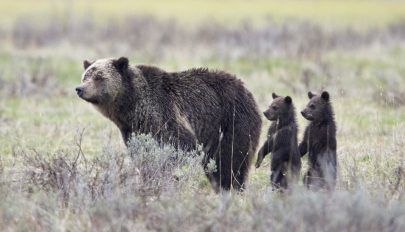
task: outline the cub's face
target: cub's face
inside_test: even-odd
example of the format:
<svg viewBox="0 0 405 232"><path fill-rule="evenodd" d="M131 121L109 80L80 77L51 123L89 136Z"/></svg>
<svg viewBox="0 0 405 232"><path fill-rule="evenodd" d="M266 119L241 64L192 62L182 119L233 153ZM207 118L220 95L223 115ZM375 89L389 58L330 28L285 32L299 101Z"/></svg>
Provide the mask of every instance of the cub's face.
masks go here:
<svg viewBox="0 0 405 232"><path fill-rule="evenodd" d="M329 93L325 91L320 95L317 95L311 92L308 92L308 97L310 100L307 105L306 107L301 113L304 118L310 121L314 121L322 119L325 117L326 107L328 106L329 102Z"/></svg>
<svg viewBox="0 0 405 232"><path fill-rule="evenodd" d="M292 100L290 96L286 96L286 97L279 96L274 93L272 95L273 99L272 103L270 105L267 110L263 112L266 118L271 121L275 121L282 117L285 117L288 113L291 106Z"/></svg>
<svg viewBox="0 0 405 232"><path fill-rule="evenodd" d="M84 100L96 105L101 104L107 104L113 101L121 89L122 83L122 71L127 68L128 64L128 59L124 57L117 59L100 59L94 62L84 61L83 65L85 70L82 76L81 83L76 89L77 95Z"/></svg>

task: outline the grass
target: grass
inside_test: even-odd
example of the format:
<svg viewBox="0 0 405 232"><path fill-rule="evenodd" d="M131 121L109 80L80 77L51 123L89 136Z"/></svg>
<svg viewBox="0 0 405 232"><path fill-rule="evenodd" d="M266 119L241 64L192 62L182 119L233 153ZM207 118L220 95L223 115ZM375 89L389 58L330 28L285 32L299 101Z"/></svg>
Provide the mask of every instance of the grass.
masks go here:
<svg viewBox="0 0 405 232"><path fill-rule="evenodd" d="M405 231L405 155L405 84L403 3L399 1L380 2L376 1L304 1L271 2L255 0L249 7L240 1L228 1L188 2L176 0L168 4L152 5L146 1L131 2L138 12L155 14L151 17L132 16L128 18L117 16L119 12L130 13L125 2L100 1L96 4L78 1L39 1L30 8L21 8L28 0L2 2L0 21L5 28L0 29L0 42L4 45L0 49L0 231L11 231L259 231ZM117 127L74 94L74 88L80 81L83 59L124 55L130 56L130 62L154 64L167 70L176 71L199 66L225 70L236 74L253 94L261 110L267 108L272 92L292 96L296 109L301 138L306 122L298 113L307 103L306 91L326 89L331 93L338 130L338 185L334 192L311 192L300 184L287 194L272 192L269 181L270 162L268 157L259 169L251 168L247 189L242 195L235 192L216 194L212 191L200 165L201 156L179 154L169 146L162 147L147 136L135 137L131 147L126 150ZM278 23L260 22L270 12ZM210 12L219 23L203 24ZM67 18L48 21L52 11ZM262 140L270 122L263 119ZM35 19L22 19L23 14L42 16ZM99 21L101 16L105 19L116 17L110 24ZM88 10L93 11L91 20L82 16ZM246 18L256 23L239 25ZM310 21L292 20L290 15ZM302 172L308 167L305 156ZM74 15L76 20L67 20L69 15ZM170 159L177 155L183 158L178 160ZM174 16L174 21L164 20ZM357 27L350 31L347 26ZM47 23L38 24L37 19Z"/></svg>
<svg viewBox="0 0 405 232"><path fill-rule="evenodd" d="M32 17L36 20L42 21L54 17L63 17L68 21L70 17L85 16L91 16L102 22L106 22L112 19L116 19L124 15L139 14L153 15L165 20L174 19L186 24L201 23L208 19L235 25L245 20L251 20L257 22L263 22L268 16L278 22L282 22L291 18L304 19L321 22L325 25L367 27L383 26L389 23L405 19L405 4L400 0L388 1L377 0L367 1L344 1L332 0L322 1L316 0L300 1L296 0L280 1L274 1L256 0L247 2L242 0L230 1L217 1L213 0L203 1L187 1L183 0L157 1L136 1L122 0L118 2L110 0L92 1L69 0L63 1L40 0L31 5L32 0L8 1L2 1L0 13L0 24L10 24L21 16Z"/></svg>
<svg viewBox="0 0 405 232"><path fill-rule="evenodd" d="M91 106L81 105L77 105L77 98L67 97L52 99L47 99L35 97L33 98L14 98L3 101L1 115L2 120L4 123L0 137L1 151L3 155L10 155L13 148L20 146L26 147L30 149L47 150L51 152L57 150L69 148L74 141L76 134L82 130L86 130L86 134L89 133L87 138L89 143L84 143L84 148L93 153L99 149L95 144L101 144L113 137L118 137L119 133L112 125L107 127L105 125L110 123L105 119L101 118L96 114L87 114L93 110ZM91 132L95 130L105 134L102 138L95 135ZM15 121L16 117L19 120ZM117 143L121 141L116 140Z"/></svg>

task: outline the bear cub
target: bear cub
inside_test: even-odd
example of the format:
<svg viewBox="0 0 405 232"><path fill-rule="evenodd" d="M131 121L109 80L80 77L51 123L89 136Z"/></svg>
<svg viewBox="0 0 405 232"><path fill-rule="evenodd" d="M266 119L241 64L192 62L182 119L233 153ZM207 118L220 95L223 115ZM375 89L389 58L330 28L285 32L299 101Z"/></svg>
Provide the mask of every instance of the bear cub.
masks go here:
<svg viewBox="0 0 405 232"><path fill-rule="evenodd" d="M272 94L273 100L270 106L264 113L265 117L272 122L268 131L267 139L266 141L259 151L256 164L256 168L260 167L263 160L268 153L272 152L271 169L271 174L270 178L273 189L286 189L290 180L296 181L299 177L300 173L301 165L300 157L298 149L297 133L298 129L296 121L295 110L291 96L282 97L274 93Z"/></svg>
<svg viewBox="0 0 405 232"><path fill-rule="evenodd" d="M330 100L329 92L323 91L320 96L310 92L307 93L310 100L305 109L301 113L304 118L310 121L310 122L305 131L302 142L300 143L299 148L300 155L302 156L308 153L309 159L309 169L305 175L304 180L304 184L311 189L318 189L323 188L330 189L334 188L336 181L337 164L336 151L337 144L336 139L336 128L332 106Z"/></svg>

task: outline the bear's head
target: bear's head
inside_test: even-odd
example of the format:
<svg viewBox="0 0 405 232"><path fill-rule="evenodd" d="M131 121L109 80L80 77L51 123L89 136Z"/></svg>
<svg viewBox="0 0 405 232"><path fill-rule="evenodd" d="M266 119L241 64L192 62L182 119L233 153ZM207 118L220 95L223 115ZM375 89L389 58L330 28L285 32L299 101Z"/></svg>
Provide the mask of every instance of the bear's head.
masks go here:
<svg viewBox="0 0 405 232"><path fill-rule="evenodd" d="M108 104L114 101L121 90L122 92L122 87L126 73L128 69L128 60L125 56L117 59L109 58L111 59L99 59L94 62L84 61L83 64L85 70L82 76L81 84L75 88L77 95L81 98L95 105L104 104Z"/></svg>
<svg viewBox="0 0 405 232"><path fill-rule="evenodd" d="M292 98L289 96L283 97L278 95L274 93L272 93L273 100L267 110L263 112L266 118L271 121L276 121L276 120L289 118L289 116L292 111L293 106L292 103Z"/></svg>
<svg viewBox="0 0 405 232"><path fill-rule="evenodd" d="M307 105L306 107L301 113L304 118L310 121L321 121L325 119L328 115L327 115L329 111L330 105L330 97L328 91L324 91L320 94L322 95L317 95L311 92L308 92L308 97L310 100Z"/></svg>

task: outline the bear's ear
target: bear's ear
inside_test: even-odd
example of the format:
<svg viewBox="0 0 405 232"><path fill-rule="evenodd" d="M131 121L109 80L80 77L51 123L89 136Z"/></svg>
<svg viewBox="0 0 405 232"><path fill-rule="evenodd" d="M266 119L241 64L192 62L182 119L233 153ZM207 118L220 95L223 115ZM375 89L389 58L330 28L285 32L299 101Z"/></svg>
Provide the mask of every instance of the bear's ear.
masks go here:
<svg viewBox="0 0 405 232"><path fill-rule="evenodd" d="M93 64L95 62L87 61L89 60L84 60L83 63L83 67L85 71L89 66Z"/></svg>
<svg viewBox="0 0 405 232"><path fill-rule="evenodd" d="M285 103L289 105L292 103L292 98L290 96L286 96L284 99Z"/></svg>
<svg viewBox="0 0 405 232"><path fill-rule="evenodd" d="M279 97L276 93L273 92L272 94L272 98L275 99Z"/></svg>
<svg viewBox="0 0 405 232"><path fill-rule="evenodd" d="M314 94L310 91L308 93L308 98L311 99L313 99L311 98L315 96L315 94Z"/></svg>
<svg viewBox="0 0 405 232"><path fill-rule="evenodd" d="M128 68L128 64L129 62L127 57L120 57L120 58L113 61L113 64L116 69L121 73L126 72L124 71Z"/></svg>
<svg viewBox="0 0 405 232"><path fill-rule="evenodd" d="M327 102L328 102L330 97L328 92L327 91L323 91L321 95L322 99L323 99Z"/></svg>

